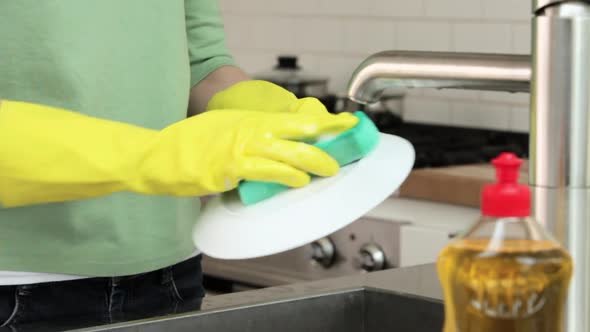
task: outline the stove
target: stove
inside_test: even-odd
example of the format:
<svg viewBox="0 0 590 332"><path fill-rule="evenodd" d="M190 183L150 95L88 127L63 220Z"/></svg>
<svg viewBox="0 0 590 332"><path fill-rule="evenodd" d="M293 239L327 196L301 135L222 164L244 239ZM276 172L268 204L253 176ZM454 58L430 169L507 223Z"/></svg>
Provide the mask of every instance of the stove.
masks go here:
<svg viewBox="0 0 590 332"><path fill-rule="evenodd" d="M336 277L433 262L439 250L455 235L475 220L479 214L477 209L408 200L393 196L374 210L345 228L310 244L284 253L256 259L233 261L216 260L208 257L204 257L205 286L216 291L227 292ZM399 117L392 113L368 113L381 132L402 136L413 144L416 152L415 168L436 167L481 163L487 163L501 152L510 151L523 158L528 157L528 134L403 122Z"/></svg>
<svg viewBox="0 0 590 332"><path fill-rule="evenodd" d="M414 123L404 123L396 114L381 112L381 113L368 114L382 132L396 135L404 138L412 143L416 152L416 159L414 168L437 167L482 163L487 163L501 152L512 152L522 158L528 158L528 134L510 132L437 125L430 125Z"/></svg>

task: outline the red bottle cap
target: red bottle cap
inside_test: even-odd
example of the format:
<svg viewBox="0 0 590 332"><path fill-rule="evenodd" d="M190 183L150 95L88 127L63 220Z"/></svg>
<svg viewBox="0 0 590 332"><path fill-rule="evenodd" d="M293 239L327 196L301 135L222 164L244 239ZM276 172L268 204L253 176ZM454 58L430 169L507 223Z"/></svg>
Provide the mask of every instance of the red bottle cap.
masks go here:
<svg viewBox="0 0 590 332"><path fill-rule="evenodd" d="M492 162L496 169L496 184L485 186L482 193L482 198L481 211L484 216L494 217L498 218L503 217L523 217L530 216L531 204L531 196L529 187L518 183L519 171L522 161L514 153L503 153Z"/></svg>

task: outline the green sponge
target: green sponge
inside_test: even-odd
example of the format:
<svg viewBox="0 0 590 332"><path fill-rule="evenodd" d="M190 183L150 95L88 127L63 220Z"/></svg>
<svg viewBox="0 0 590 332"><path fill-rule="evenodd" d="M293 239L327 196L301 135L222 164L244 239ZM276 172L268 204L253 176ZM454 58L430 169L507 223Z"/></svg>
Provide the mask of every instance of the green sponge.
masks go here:
<svg viewBox="0 0 590 332"><path fill-rule="evenodd" d="M318 142L313 145L323 150L336 160L341 167L350 164L363 158L375 148L379 140L379 132L377 128L364 112L357 111L353 114L359 119L358 125L332 139ZM239 197L243 204L250 205L260 202L289 189L289 187L276 183L252 181L243 181L238 187Z"/></svg>

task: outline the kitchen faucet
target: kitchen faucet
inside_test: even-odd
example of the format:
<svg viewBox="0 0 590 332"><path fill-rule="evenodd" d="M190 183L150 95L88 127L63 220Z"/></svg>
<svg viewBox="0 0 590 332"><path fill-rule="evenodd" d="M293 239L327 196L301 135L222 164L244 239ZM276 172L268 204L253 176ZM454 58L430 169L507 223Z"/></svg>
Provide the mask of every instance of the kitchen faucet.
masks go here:
<svg viewBox="0 0 590 332"><path fill-rule="evenodd" d="M532 56L521 55L395 51L380 52L369 57L356 69L349 84L348 97L357 103L366 104L378 101L382 91L395 87L472 89L517 92L530 92L530 150L529 181L534 197L534 216L564 244L572 255L574 263L574 274L569 291L565 320L565 332L590 332L590 193L590 0L533 0L532 37Z"/></svg>

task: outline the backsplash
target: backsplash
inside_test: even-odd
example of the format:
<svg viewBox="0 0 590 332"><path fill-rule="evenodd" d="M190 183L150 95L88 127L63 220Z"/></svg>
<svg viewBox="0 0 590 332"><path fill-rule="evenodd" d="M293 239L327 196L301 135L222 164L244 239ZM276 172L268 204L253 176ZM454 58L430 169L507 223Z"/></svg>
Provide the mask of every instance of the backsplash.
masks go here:
<svg viewBox="0 0 590 332"><path fill-rule="evenodd" d="M293 54L299 56L299 62L304 69L328 76L330 80L330 90L334 92L344 92L352 72L361 61L374 52L393 49L411 50L510 53L530 54L530 34L531 0L241 0L220 0L227 34L228 44L239 64L247 71L252 74L272 68L279 54ZM409 121L528 132L528 94L450 90L412 90L404 103L404 118Z"/></svg>

